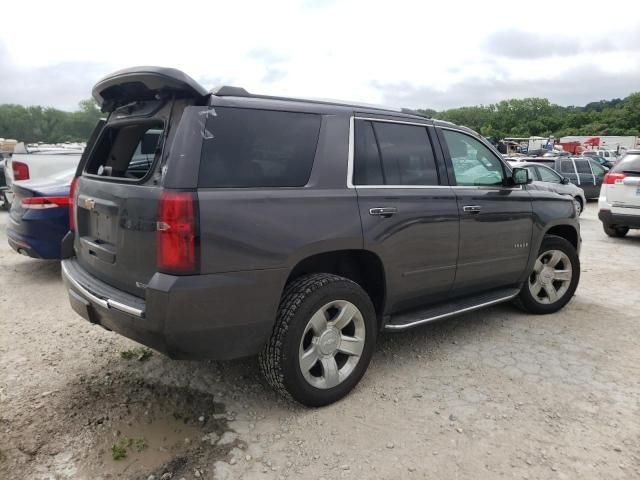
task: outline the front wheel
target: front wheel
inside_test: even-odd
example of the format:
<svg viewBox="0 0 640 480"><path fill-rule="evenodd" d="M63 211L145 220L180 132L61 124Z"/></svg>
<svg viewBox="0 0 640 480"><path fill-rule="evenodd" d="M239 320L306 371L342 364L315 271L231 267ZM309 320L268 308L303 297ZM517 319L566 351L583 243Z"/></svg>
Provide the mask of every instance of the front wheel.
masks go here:
<svg viewBox="0 0 640 480"><path fill-rule="evenodd" d="M575 197L574 200L577 216L580 216L582 213L584 208L582 199L579 197Z"/></svg>
<svg viewBox="0 0 640 480"><path fill-rule="evenodd" d="M559 310L570 301L578 285L580 274L580 261L575 247L564 238L547 234L544 238L532 271L516 299L515 303L529 313L542 314L554 313Z"/></svg>
<svg viewBox="0 0 640 480"><path fill-rule="evenodd" d="M375 311L370 298L358 284L342 277L325 273L305 275L294 280L286 286L279 308L275 326L270 339L259 357L260 367L269 384L278 392L308 406L317 407L335 402L351 391L363 376L369 364L376 339L377 324Z"/></svg>

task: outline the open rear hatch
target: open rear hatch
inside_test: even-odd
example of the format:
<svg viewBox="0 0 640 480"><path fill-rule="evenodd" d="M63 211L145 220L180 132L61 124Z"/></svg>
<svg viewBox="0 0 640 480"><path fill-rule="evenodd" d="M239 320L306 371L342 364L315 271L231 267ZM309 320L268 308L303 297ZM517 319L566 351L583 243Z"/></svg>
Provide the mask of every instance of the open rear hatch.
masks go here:
<svg viewBox="0 0 640 480"><path fill-rule="evenodd" d="M120 71L106 77L93 88L94 99L111 115L93 143L86 148L90 151L78 169L81 174L73 188L75 212L75 234L74 245L78 261L87 272L108 284L142 298L146 285L156 270L156 238L158 203L163 189L160 171L173 137L172 123L177 123L185 107L202 102L208 91L178 70L153 67L140 67Z"/></svg>

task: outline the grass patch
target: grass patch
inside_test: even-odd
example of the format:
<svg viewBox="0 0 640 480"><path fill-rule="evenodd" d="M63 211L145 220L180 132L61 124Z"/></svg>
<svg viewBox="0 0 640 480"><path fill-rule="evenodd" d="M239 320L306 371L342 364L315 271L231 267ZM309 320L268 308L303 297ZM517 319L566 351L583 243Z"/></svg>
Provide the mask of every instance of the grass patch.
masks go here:
<svg viewBox="0 0 640 480"><path fill-rule="evenodd" d="M131 360L135 359L139 361L145 361L149 359L152 355L152 350L148 348L144 347L137 347L132 349L120 352L120 357L126 360Z"/></svg>
<svg viewBox="0 0 640 480"><path fill-rule="evenodd" d="M116 443L112 445L112 458L115 460L120 460L126 458L129 450L133 450L137 452L143 451L146 447L146 440L143 438L136 438L122 437Z"/></svg>

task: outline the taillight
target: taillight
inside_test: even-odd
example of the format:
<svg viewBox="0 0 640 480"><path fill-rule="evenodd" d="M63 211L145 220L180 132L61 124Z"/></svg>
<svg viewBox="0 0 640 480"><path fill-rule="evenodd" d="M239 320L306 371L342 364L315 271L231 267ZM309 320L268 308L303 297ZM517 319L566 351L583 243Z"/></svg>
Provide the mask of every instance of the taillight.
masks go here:
<svg viewBox="0 0 640 480"><path fill-rule="evenodd" d="M69 197L65 196L54 196L50 197L31 197L22 199L21 204L23 208L28 209L48 209L52 208L65 207L69 205Z"/></svg>
<svg viewBox="0 0 640 480"><path fill-rule="evenodd" d="M157 231L157 265L159 270L168 273L196 273L197 208L195 194L190 192L176 192L164 191L160 197L158 210Z"/></svg>
<svg viewBox="0 0 640 480"><path fill-rule="evenodd" d="M75 194L77 183L79 177L75 176L70 185L68 200L69 210L68 215L69 213L69 230L74 232L75 228Z"/></svg>
<svg viewBox="0 0 640 480"><path fill-rule="evenodd" d="M15 181L26 180L30 179L29 173L29 169L28 165L22 162L16 161L12 161L13 178Z"/></svg>
<svg viewBox="0 0 640 480"><path fill-rule="evenodd" d="M611 172L606 174L603 180L604 185L605 184L611 184L622 183L622 181L625 177L624 173L611 173Z"/></svg>

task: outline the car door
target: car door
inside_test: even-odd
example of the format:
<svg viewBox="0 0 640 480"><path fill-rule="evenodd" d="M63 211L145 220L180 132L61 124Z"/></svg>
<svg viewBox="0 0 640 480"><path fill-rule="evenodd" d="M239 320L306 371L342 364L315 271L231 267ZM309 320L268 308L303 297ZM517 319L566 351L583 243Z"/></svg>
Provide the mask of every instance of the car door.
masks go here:
<svg viewBox="0 0 640 480"><path fill-rule="evenodd" d="M593 198L599 196L599 187L596 186L596 180L591 168L590 161L586 159L574 159L577 174L579 178L581 188L583 189L587 198Z"/></svg>
<svg viewBox="0 0 640 480"><path fill-rule="evenodd" d="M463 295L517 284L527 266L532 230L532 208L529 192L521 186L505 186L508 168L488 145L472 135L462 131L443 127L439 130L449 174L449 178L456 195L460 217L460 242L457 271L452 291L453 296Z"/></svg>
<svg viewBox="0 0 640 480"><path fill-rule="evenodd" d="M562 176L568 178L570 182L576 185L580 186L580 179L576 171L574 163L572 159L561 159L557 161L555 170L559 172Z"/></svg>
<svg viewBox="0 0 640 480"><path fill-rule="evenodd" d="M433 147L433 127L418 123L414 124L390 119L360 117L352 120L352 149L350 186L356 189L362 225L364 248L374 252L382 259L387 279L387 311L392 312L434 302L446 297L454 281L458 251L459 219L455 193L447 183L442 153Z"/></svg>
<svg viewBox="0 0 640 480"><path fill-rule="evenodd" d="M570 193L566 186L562 184L562 177L556 172L552 169L548 167L541 165L536 165L536 169L537 173L539 179L550 187L554 191L561 193Z"/></svg>
<svg viewBox="0 0 640 480"><path fill-rule="evenodd" d="M596 196L599 196L600 191L604 178L604 177L608 170L596 162L590 161L590 165L594 176L595 186L595 192Z"/></svg>

